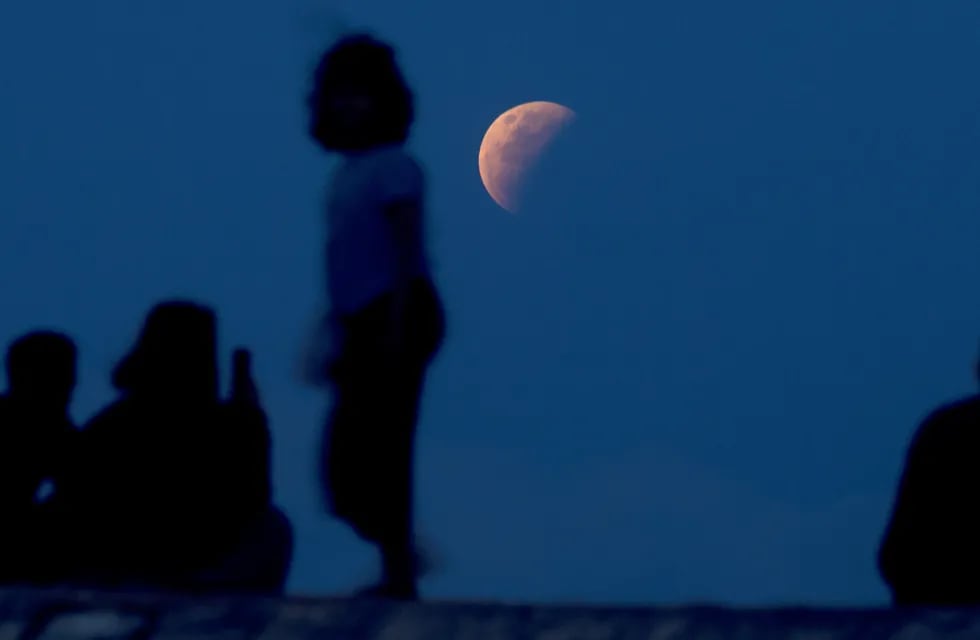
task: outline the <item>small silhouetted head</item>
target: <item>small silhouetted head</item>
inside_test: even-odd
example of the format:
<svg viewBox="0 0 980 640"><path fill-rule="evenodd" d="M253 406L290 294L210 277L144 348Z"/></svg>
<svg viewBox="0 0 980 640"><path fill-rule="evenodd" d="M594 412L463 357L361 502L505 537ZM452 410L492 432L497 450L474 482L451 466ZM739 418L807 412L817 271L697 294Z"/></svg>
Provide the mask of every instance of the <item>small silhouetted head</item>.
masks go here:
<svg viewBox="0 0 980 640"><path fill-rule="evenodd" d="M45 330L28 333L18 338L9 345L6 355L6 367L10 396L52 412L63 413L67 411L76 382L77 352L74 342L67 336L58 332Z"/></svg>
<svg viewBox="0 0 980 640"><path fill-rule="evenodd" d="M310 117L310 133L324 148L334 151L355 151L388 144L400 144L406 140L414 118L413 95L406 83L390 46L364 33L343 38L324 53L314 74L312 91L309 97Z"/></svg>
<svg viewBox="0 0 980 640"><path fill-rule="evenodd" d="M149 312L135 345L114 369L112 380L115 387L121 390L146 395L164 395L172 398L201 399L213 399L217 397L217 373L216 316L210 308L189 301L171 300L156 305Z"/></svg>

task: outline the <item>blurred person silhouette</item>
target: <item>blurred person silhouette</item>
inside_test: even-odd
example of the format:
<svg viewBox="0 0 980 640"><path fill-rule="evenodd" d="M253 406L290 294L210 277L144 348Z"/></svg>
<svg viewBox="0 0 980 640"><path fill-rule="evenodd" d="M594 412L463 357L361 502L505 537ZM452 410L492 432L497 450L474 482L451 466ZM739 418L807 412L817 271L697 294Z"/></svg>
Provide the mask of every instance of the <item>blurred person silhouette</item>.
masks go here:
<svg viewBox="0 0 980 640"><path fill-rule="evenodd" d="M74 531L72 550L63 557L65 582L110 587L165 589L186 591L211 590L281 591L292 552L292 533L285 516L272 507L269 465L271 444L267 423L248 371L247 352L236 353L236 388L227 403L218 397L216 317L211 309L189 301L169 300L151 308L135 345L113 370L112 381L121 396L85 424L60 489L51 501L47 517L58 526ZM242 548L250 549L249 557L241 557Z"/></svg>
<svg viewBox="0 0 980 640"><path fill-rule="evenodd" d="M20 336L9 345L6 355L7 393L0 397L0 509L3 515L3 525L0 529L0 582L46 582L50 571L51 550L47 546L40 518L40 503L49 496L43 494L45 488L53 491L61 479L67 455L75 444L73 440L77 433L69 414L69 407L76 382L77 352L74 342L65 334L49 330L39 330Z"/></svg>
<svg viewBox="0 0 980 640"><path fill-rule="evenodd" d="M381 579L361 594L401 599L417 599L417 580L426 567L415 539L413 492L415 434L426 372L444 337L444 310L434 282L425 244L425 180L422 168L405 146L414 117L413 98L390 46L364 33L342 38L324 53L316 70L310 99L310 135L325 150L339 154L340 162L330 179L326 213L326 289L330 306L320 323L320 333L307 368L312 382L331 387L334 399L324 433L321 457L321 479L331 514L349 524L359 536L379 548Z"/></svg>
<svg viewBox="0 0 980 640"><path fill-rule="evenodd" d="M980 606L980 520L972 510L974 501L980 499L980 465L976 462L980 453L980 395L975 394L940 407L931 412L917 429L909 446L891 514L881 542L877 558L880 575L891 591L894 604L898 606ZM980 360L974 372L980 379Z"/></svg>

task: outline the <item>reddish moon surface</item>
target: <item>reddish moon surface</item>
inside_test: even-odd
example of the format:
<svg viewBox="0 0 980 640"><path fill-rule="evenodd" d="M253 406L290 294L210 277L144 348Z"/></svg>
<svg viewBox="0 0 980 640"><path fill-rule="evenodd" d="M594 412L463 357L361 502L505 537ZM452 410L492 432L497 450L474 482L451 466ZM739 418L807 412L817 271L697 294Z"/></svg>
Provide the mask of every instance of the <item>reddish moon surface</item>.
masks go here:
<svg viewBox="0 0 980 640"><path fill-rule="evenodd" d="M533 101L516 106L506 111L496 118L485 133L479 152L479 170L482 181L489 195L505 210L514 213L519 212L529 173L552 143L575 119L575 113L570 109L557 103L545 101Z"/></svg>

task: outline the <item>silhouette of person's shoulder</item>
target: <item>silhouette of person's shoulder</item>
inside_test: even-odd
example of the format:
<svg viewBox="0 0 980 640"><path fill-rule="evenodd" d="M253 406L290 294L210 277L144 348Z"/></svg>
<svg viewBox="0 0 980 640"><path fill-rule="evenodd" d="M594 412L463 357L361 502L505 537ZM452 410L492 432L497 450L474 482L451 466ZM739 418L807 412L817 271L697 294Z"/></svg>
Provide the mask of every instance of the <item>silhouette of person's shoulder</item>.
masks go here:
<svg viewBox="0 0 980 640"><path fill-rule="evenodd" d="M966 417L975 417L980 415L980 394L974 394L945 404L935 409L927 416L926 421L939 421L960 420Z"/></svg>
<svg viewBox="0 0 980 640"><path fill-rule="evenodd" d="M417 177L422 171L421 165L411 151L401 144L393 144L391 145L382 145L362 152L365 158L370 158L372 166L385 168L395 171L399 171L406 175Z"/></svg>
<svg viewBox="0 0 980 640"><path fill-rule="evenodd" d="M912 446L917 448L957 441L972 439L980 440L980 395L972 395L943 405L935 409L926 416L913 437Z"/></svg>
<svg viewBox="0 0 980 640"><path fill-rule="evenodd" d="M334 189L341 193L347 193L353 185L355 190L349 196L361 195L360 189L368 189L374 198L381 202L404 197L417 197L424 189L425 178L423 169L415 157L401 145L385 145L363 150L351 155L339 168L335 176Z"/></svg>
<svg viewBox="0 0 980 640"><path fill-rule="evenodd" d="M79 431L79 440L89 443L100 443L131 434L132 427L127 428L128 424L135 414L135 408L132 402L125 399L121 399L106 406L88 420Z"/></svg>
<svg viewBox="0 0 980 640"><path fill-rule="evenodd" d="M387 186L391 189L410 193L422 190L424 183L424 171L415 157L407 150L400 145L380 147L375 153L371 167L375 184Z"/></svg>
<svg viewBox="0 0 980 640"><path fill-rule="evenodd" d="M127 398L122 398L106 406L88 420L77 433L74 439L76 444L71 474L74 482L81 486L117 482L116 478L119 474L134 475L130 479L135 482L143 481L163 464L163 460L175 448L147 434L155 430L151 420L147 421L147 413L139 403ZM112 493L130 491L136 485L113 487Z"/></svg>

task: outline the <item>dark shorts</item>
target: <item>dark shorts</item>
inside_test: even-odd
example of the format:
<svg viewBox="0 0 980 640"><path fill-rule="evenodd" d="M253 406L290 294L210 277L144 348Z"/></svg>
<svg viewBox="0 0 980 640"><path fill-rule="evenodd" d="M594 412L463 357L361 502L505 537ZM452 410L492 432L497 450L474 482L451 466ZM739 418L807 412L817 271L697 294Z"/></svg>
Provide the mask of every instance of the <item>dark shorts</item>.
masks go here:
<svg viewBox="0 0 980 640"><path fill-rule="evenodd" d="M390 295L382 296L357 313L343 318L344 340L333 376L334 398L323 443L322 460L322 480L330 512L345 521L363 538L382 544L397 544L411 533L414 442L420 400L427 368L442 343L445 327L443 307L437 291L428 280L419 280L413 284L403 317L406 347L397 358L384 346L393 301Z"/></svg>

